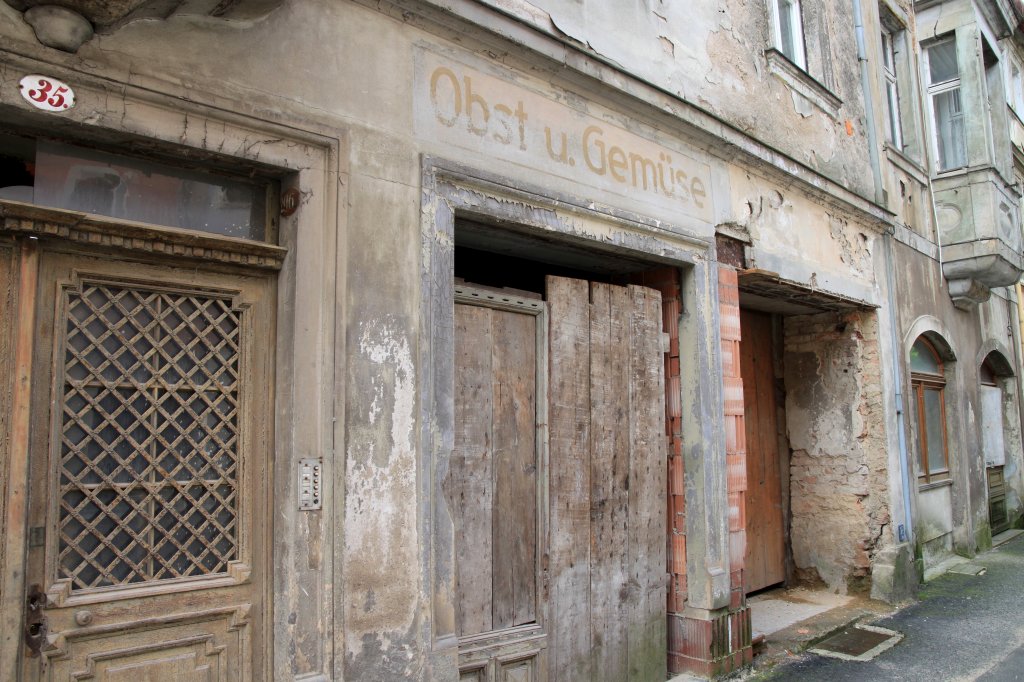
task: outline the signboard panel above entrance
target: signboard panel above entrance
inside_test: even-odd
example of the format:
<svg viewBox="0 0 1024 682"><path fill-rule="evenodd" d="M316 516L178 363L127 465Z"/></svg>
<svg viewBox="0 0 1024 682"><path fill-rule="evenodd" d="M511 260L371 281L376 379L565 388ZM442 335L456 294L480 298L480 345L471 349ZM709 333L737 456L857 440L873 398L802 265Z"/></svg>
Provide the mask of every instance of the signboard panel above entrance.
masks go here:
<svg viewBox="0 0 1024 682"><path fill-rule="evenodd" d="M613 123L611 114L599 115L597 107L576 95L508 74L506 78L472 68L453 59L422 48L416 52L415 131L421 139L472 150L605 192L660 206L667 215L684 215L708 224L713 220L711 175L709 165L663 143L638 134Z"/></svg>

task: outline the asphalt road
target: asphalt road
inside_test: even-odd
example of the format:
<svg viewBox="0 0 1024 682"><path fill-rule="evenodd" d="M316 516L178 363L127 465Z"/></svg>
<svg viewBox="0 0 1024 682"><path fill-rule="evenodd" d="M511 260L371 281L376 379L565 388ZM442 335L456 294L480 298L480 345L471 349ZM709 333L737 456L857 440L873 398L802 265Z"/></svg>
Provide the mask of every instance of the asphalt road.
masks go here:
<svg viewBox="0 0 1024 682"><path fill-rule="evenodd" d="M971 564L987 567L986 574L978 576L947 574L927 584L919 594L921 601L873 624L903 632L905 638L894 647L868 662L845 661L807 653L774 668L751 676L747 680L764 680L829 682L834 681L869 682L890 680L904 682L965 682L969 681L998 682L1024 681L1024 539L1024 535L972 560Z"/></svg>

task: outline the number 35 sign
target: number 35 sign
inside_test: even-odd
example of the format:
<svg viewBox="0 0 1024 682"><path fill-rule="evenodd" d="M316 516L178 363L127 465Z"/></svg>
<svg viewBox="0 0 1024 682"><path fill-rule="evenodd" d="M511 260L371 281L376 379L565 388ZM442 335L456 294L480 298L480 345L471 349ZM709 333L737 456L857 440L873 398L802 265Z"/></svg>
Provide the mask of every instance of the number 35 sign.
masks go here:
<svg viewBox="0 0 1024 682"><path fill-rule="evenodd" d="M19 81L19 89L23 98L33 106L46 111L55 112L65 111L75 106L75 96L71 87L59 80L50 77L32 74L24 77Z"/></svg>

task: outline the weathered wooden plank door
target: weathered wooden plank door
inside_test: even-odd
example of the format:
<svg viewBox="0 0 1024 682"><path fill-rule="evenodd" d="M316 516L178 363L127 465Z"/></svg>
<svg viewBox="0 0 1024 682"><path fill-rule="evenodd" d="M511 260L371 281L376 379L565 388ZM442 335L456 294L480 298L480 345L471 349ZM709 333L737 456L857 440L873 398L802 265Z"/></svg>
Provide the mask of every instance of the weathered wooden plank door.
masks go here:
<svg viewBox="0 0 1024 682"><path fill-rule="evenodd" d="M546 282L550 319L550 616L549 652L551 679L609 681L666 679L666 450L661 298L659 292L638 286L622 287L551 277Z"/></svg>
<svg viewBox="0 0 1024 682"><path fill-rule="evenodd" d="M456 616L460 642L460 669L463 680L640 681L666 678L666 446L660 293L640 287L621 287L560 278L547 278L547 303L484 293L461 295L455 306L455 447L444 488L455 524L456 552ZM546 414L550 416L548 456L544 456Z"/></svg>
<svg viewBox="0 0 1024 682"><path fill-rule="evenodd" d="M23 680L265 680L267 648L265 590L268 583L269 472L272 425L274 286L272 277L115 259L98 254L49 251L43 249L35 264L38 286L20 293L22 304L19 319L31 333L31 389L27 463L28 484L25 624L22 674Z"/></svg>
<svg viewBox="0 0 1024 682"><path fill-rule="evenodd" d="M780 463L778 444L777 408L773 365L774 343L771 315L741 309L741 376L743 381L747 468L745 589L749 593L785 580L785 544Z"/></svg>
<svg viewBox="0 0 1024 682"><path fill-rule="evenodd" d="M499 296L461 286L455 306L455 445L444 487L454 522L455 540L456 626L460 644L460 675L462 680L528 682L547 679L544 649L546 643L540 560L545 544L542 476L545 404L543 400L546 368L544 302L515 296Z"/></svg>
<svg viewBox="0 0 1024 682"><path fill-rule="evenodd" d="M1007 510L1006 494L1008 487L1004 478L1005 450L1003 411L1003 389L998 386L996 377L986 361L981 368L981 384L978 389L981 407L981 421L982 449L985 460L988 487L989 519L992 535L1008 530L1011 523Z"/></svg>

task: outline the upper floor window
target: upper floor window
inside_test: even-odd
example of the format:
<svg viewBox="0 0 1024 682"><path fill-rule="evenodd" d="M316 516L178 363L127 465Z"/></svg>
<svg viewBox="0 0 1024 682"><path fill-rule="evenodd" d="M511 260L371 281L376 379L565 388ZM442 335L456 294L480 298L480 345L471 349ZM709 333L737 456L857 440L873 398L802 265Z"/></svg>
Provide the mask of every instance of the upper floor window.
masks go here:
<svg viewBox="0 0 1024 682"><path fill-rule="evenodd" d="M1007 94L1007 101L1010 106L1016 113L1018 117L1024 119L1024 76L1022 76L1022 68L1020 62L1013 56L1006 60L1008 68L1006 88Z"/></svg>
<svg viewBox="0 0 1024 682"><path fill-rule="evenodd" d="M260 241L269 240L268 202L270 183L264 179L222 175L204 170L182 167L151 159L112 153L41 138L0 134L0 198L129 220Z"/></svg>
<svg viewBox="0 0 1024 682"><path fill-rule="evenodd" d="M773 24L773 42L775 47L791 61L802 69L807 70L801 10L799 0L769 0L769 6L771 11Z"/></svg>
<svg viewBox="0 0 1024 682"><path fill-rule="evenodd" d="M961 98L961 80L955 38L949 38L928 46L925 52L927 62L928 92L933 123L933 131L939 171L943 171L967 166L967 159L964 115Z"/></svg>
<svg viewBox="0 0 1024 682"><path fill-rule="evenodd" d="M897 37L895 33L883 28L881 35L882 57L882 69L886 99L885 117L887 141L897 149L903 149L903 138L899 102L899 92L896 65L896 41Z"/></svg>
<svg viewBox="0 0 1024 682"><path fill-rule="evenodd" d="M924 337L919 337L912 346L910 353L911 387L916 407L920 479L925 483L949 478L949 460L946 427L946 414L944 390L946 383L943 362L934 346Z"/></svg>

